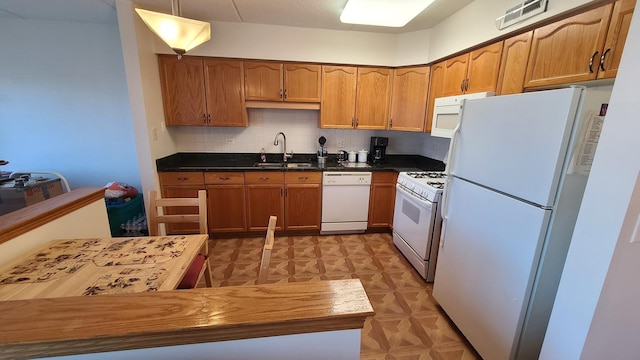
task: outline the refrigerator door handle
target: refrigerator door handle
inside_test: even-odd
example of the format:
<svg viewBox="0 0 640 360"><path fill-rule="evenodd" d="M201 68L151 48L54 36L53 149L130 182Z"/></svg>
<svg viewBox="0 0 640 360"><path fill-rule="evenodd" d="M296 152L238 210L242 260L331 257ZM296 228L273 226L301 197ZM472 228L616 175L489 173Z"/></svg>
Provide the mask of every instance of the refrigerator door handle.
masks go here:
<svg viewBox="0 0 640 360"><path fill-rule="evenodd" d="M442 199L441 213L443 221L441 229L440 244L439 243L440 248L444 248L446 229L448 214L449 194L452 178L452 174L451 170L453 166L453 162L456 144L462 121L464 110L464 104L466 100L462 99L460 104L459 121L452 134L449 151L448 150L445 172L445 180Z"/></svg>

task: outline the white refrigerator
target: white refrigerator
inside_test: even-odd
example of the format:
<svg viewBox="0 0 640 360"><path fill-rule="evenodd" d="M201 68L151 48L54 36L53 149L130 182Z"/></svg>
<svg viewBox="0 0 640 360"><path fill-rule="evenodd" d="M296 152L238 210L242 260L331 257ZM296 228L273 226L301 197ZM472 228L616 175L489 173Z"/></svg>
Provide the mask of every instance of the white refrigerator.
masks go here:
<svg viewBox="0 0 640 360"><path fill-rule="evenodd" d="M463 102L460 117L460 124L451 140L447 181L443 199L443 227L432 295L473 346L484 359L537 359L543 339L583 194L609 97L610 91L594 91L579 87L469 100Z"/></svg>

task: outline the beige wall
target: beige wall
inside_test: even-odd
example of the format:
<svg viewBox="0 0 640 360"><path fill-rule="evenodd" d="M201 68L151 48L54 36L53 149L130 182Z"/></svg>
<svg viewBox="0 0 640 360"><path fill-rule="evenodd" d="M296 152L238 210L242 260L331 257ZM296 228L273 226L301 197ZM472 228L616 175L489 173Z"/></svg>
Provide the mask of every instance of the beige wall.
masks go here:
<svg viewBox="0 0 640 360"><path fill-rule="evenodd" d="M107 213L104 200L100 199L84 207L8 241L4 243L0 244L0 264L3 264L12 259L14 259L49 241L57 239L84 238L98 237L100 238L111 237Z"/></svg>

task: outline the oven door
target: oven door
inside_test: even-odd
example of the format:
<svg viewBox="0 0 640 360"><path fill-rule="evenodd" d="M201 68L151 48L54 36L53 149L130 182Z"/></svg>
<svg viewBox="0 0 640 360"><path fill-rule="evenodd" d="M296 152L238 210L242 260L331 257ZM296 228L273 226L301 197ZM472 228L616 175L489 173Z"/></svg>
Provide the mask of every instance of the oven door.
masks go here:
<svg viewBox="0 0 640 360"><path fill-rule="evenodd" d="M431 239L433 238L434 226L436 215L436 204L419 198L409 192L399 185L396 185L396 197L393 228L396 233L413 249L415 253L425 260L429 260Z"/></svg>

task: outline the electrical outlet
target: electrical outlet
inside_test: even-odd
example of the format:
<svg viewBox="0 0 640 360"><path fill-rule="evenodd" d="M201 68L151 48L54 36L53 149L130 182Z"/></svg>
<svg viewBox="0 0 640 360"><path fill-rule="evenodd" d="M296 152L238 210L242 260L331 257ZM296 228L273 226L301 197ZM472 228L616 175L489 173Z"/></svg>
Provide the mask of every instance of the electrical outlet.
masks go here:
<svg viewBox="0 0 640 360"><path fill-rule="evenodd" d="M345 140L343 139L338 139L337 142L337 147L340 148L344 148L345 146Z"/></svg>
<svg viewBox="0 0 640 360"><path fill-rule="evenodd" d="M226 144L233 144L235 143L235 139L233 138L227 138L226 140Z"/></svg>

